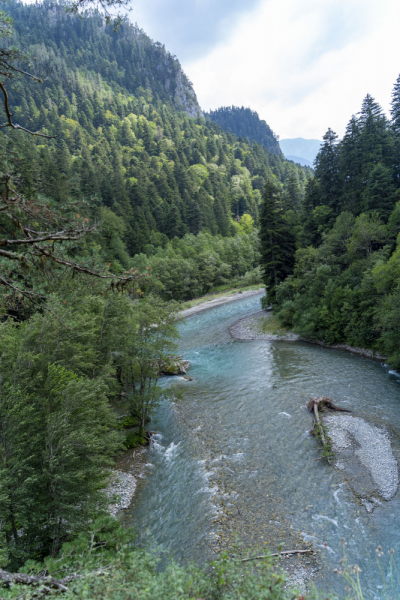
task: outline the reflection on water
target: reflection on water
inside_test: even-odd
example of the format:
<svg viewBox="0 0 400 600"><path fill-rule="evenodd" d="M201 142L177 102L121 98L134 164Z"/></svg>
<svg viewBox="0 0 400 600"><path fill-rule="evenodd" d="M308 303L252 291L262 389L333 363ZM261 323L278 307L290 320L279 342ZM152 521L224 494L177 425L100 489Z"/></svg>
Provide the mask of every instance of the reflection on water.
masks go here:
<svg viewBox="0 0 400 600"><path fill-rule="evenodd" d="M339 351L329 350L304 343L231 340L228 327L244 315L259 310L259 295L192 316L181 328L180 352L191 361L191 383L179 378L166 379L164 384L177 386L184 396L175 404L168 402L161 406L151 427L160 432L148 454L151 472L140 487L134 506L125 518L136 526L141 540L159 547L165 554L188 560L203 560L228 547L237 536L244 544L275 548L282 542L286 548L303 546L308 541L320 549L325 566L317 575L331 585L331 573L341 558L341 538L346 538L349 561L360 565L368 589L379 594L380 577L376 564L375 549L379 543L386 549L400 550L400 518L399 493L389 503L384 502L368 515L345 483L343 472L320 461L315 441L308 432L312 421L304 405L310 396L328 395L339 405L351 408L356 415L378 424L390 424L394 452L398 458L398 434L400 430L400 380L377 362Z"/></svg>

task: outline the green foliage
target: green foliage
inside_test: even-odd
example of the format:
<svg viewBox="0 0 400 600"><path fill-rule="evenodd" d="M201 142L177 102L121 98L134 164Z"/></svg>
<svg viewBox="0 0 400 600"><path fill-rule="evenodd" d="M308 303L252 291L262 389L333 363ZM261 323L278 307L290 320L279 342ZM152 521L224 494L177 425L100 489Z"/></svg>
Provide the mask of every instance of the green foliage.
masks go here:
<svg viewBox="0 0 400 600"><path fill-rule="evenodd" d="M68 590L62 594L63 598L101 598L105 600L127 600L139 598L145 600L189 600L197 597L206 600L260 600L266 598L273 600L283 600L291 597L285 587L286 580L270 557L257 562L257 570L251 563L243 563L224 555L202 568L192 565L182 567L171 560L163 571L158 567L159 561L155 556L135 547L132 541L134 535L132 530L122 528L115 519L104 518L96 520L74 540L65 544L56 558L48 557L42 563L30 561L24 566L24 571L33 574L46 574L59 578L75 575L80 576L67 583ZM36 597L41 588L18 584L2 590L2 597L7 598L23 597L27 599Z"/></svg>
<svg viewBox="0 0 400 600"><path fill-rule="evenodd" d="M120 420L119 419L119 423L120 427L125 428L129 428L133 427L137 424L137 420L131 416L127 416Z"/></svg>
<svg viewBox="0 0 400 600"><path fill-rule="evenodd" d="M320 453L321 458L329 463L329 464L335 459L335 455L332 449L332 442L330 436L329 436L327 427L321 422L315 422L313 427L312 434L321 442L322 446Z"/></svg>
<svg viewBox="0 0 400 600"><path fill-rule="evenodd" d="M159 297L150 296L145 299L139 300L131 311L125 329L126 339L125 346L116 358L118 366L118 377L124 387L130 394L130 406L132 416L139 416L139 434L143 437L145 425L150 416L163 397L163 393L157 384L163 365L176 349L175 340L178 336L177 326L178 320L176 303L164 303Z"/></svg>
<svg viewBox="0 0 400 600"><path fill-rule="evenodd" d="M161 247L150 245L146 246L147 255L143 254L137 255L132 262L133 266L140 271L150 268L152 274L160 284L156 291L165 299L188 300L205 294L213 288L226 284L237 285L250 285L261 281L261 275L259 265L258 235L256 230L246 233L252 225L249 217L242 226L238 222L238 234L232 237L213 236L203 231L197 235L187 234L181 239L175 238Z"/></svg>
<svg viewBox="0 0 400 600"><path fill-rule="evenodd" d="M260 232L261 260L264 271L264 280L267 291L267 302L272 303L275 298L275 291L278 284L282 281L291 273L294 261L295 241L292 230L284 213L282 199L280 196L280 191L275 182L271 180L267 182L264 193L262 209L260 217Z"/></svg>
<svg viewBox="0 0 400 600"><path fill-rule="evenodd" d="M116 32L102 22L100 15L87 13L81 18L65 13L63 4L24 5L11 0L8 5L15 27L14 40L34 57L37 71L51 72L42 85L27 80L16 90L10 90L10 100L15 117L22 126L56 136L56 139L28 138L17 132L2 130L2 146L19 154L8 156L21 176L21 191L31 197L42 196L64 205L70 197L78 203L87 200L76 212L87 219L101 221L102 227L85 250L92 254L95 247L110 270L119 274L131 267L130 258L139 253L147 253L148 246L163 247L166 239L204 232L228 236L236 233L232 218L247 214L257 223L262 190L266 180L273 175L286 187L294 168L301 194L309 171L286 163L280 153L273 154L260 144L239 140L208 119L201 118L195 94L178 61L168 53L162 45L153 42L137 27L124 22ZM249 223L243 231L250 233ZM183 92L176 93L182 84Z"/></svg>
<svg viewBox="0 0 400 600"><path fill-rule="evenodd" d="M281 156L280 146L277 138L265 121L260 119L257 113L249 108L239 107L231 106L233 107L221 107L206 114L211 120L219 124L223 129L231 132L237 136L243 138L247 138L251 141L255 141L271 152ZM239 150L236 157L242 156Z"/></svg>
<svg viewBox="0 0 400 600"><path fill-rule="evenodd" d="M398 150L399 146L399 79L394 90L392 108L392 123L388 122L379 105L367 94L357 117L352 117L342 140L338 142L336 134L329 129L316 161L315 177L309 179L299 216L300 228L295 231L297 249L293 272L276 286L275 307L283 324L305 337L323 340L328 344L342 343L371 349L384 355L392 367L400 369L399 292L400 264L400 223ZM264 229L276 229L271 219Z"/></svg>
<svg viewBox="0 0 400 600"><path fill-rule="evenodd" d="M146 443L146 439L145 438L142 434L133 432L129 432L131 433L128 433L125 440L124 439L124 444L127 449L134 448L141 446Z"/></svg>
<svg viewBox="0 0 400 600"><path fill-rule="evenodd" d="M160 365L174 349L173 339L176 334L176 305L165 305L160 298L150 297L133 303L128 296L111 293L107 295L81 295L78 287L67 294L64 288L63 301L55 296L48 300L50 310L36 313L19 325L9 319L0 324L0 341L5 350L0 357L2 384L0 392L0 515L4 548L4 565L8 554L11 566L19 565L27 558L50 552L55 555L66 537L75 535L98 513L103 512L109 502L102 491L108 481L106 467L112 464L112 459L122 447L123 434L118 426L108 398L117 397L122 390L130 397L135 424L140 423L140 433L127 441L128 448L143 443L144 427L161 394L157 386Z"/></svg>
<svg viewBox="0 0 400 600"><path fill-rule="evenodd" d="M41 556L46 553L56 554L67 535L75 535L92 519L94 514L104 511L107 505L107 499L102 491L106 483L105 465L111 464L111 457L120 447L120 436L112 430L115 420L106 398L104 384L77 375L61 366L49 365L47 374L43 380L41 389L31 394L9 384L3 383L0 400L1 430L0 450L1 454L0 517L10 563L14 567L30 557Z"/></svg>

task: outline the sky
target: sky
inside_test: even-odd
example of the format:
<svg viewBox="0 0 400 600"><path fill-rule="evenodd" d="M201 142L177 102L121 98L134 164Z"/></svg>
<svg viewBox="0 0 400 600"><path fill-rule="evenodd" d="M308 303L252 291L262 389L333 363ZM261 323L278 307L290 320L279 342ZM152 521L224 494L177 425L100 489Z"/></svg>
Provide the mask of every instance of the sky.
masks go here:
<svg viewBox="0 0 400 600"><path fill-rule="evenodd" d="M364 97L369 93L389 112L393 86L400 73L400 0L131 0L129 18L155 40L163 43L170 52L176 55L193 84L201 107L205 110L232 105L250 107L258 113L281 139L299 137L321 139L329 126L341 137L351 116L359 111Z"/></svg>

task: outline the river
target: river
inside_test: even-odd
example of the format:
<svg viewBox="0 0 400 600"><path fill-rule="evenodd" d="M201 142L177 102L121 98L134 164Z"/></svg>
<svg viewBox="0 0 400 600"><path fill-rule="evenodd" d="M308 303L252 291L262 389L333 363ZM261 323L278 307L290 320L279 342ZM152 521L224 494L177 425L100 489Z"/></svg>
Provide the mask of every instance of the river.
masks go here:
<svg viewBox="0 0 400 600"><path fill-rule="evenodd" d="M320 552L318 561L304 558L291 559L289 568L311 568L317 585L338 587L338 577L332 574L342 556L342 537L346 542L346 553L350 563L359 565L364 588L376 598L383 598L382 579L377 565L376 548L381 543L384 553L382 560L386 574L389 550L400 551L400 504L398 492L390 502L382 502L371 514L367 513L347 484L342 472L320 460L317 442L308 432L312 419L304 405L311 396L329 395L337 404L350 409L358 416L377 425L389 425L394 456L400 458L400 379L379 362L342 351L331 350L301 342L238 341L231 338L228 328L239 319L259 310L261 297L257 295L191 316L180 328L179 352L191 361L191 383L180 378L163 379L163 384L174 387L176 402L165 401L159 408L150 428L158 432L153 447L148 450L146 474L131 508L124 516L124 521L136 527L139 541L147 546L156 547L163 555L181 560L203 561L214 557L227 547L232 555L241 551L231 544L277 549L281 543L285 549L304 547L311 542Z"/></svg>

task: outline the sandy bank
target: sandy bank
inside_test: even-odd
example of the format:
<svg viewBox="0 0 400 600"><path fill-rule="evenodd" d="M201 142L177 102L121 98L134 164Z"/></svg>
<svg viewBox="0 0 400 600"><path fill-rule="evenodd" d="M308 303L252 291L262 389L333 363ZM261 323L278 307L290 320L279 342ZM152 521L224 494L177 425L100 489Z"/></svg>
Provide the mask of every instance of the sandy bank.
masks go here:
<svg viewBox="0 0 400 600"><path fill-rule="evenodd" d="M237 292L228 296L219 297L209 301L206 301L202 303L192 307L184 310L180 312L181 316L186 318L194 315L206 310L213 308L235 301L239 300L259 294L265 290L262 286L258 289L254 290L250 290L242 292Z"/></svg>

